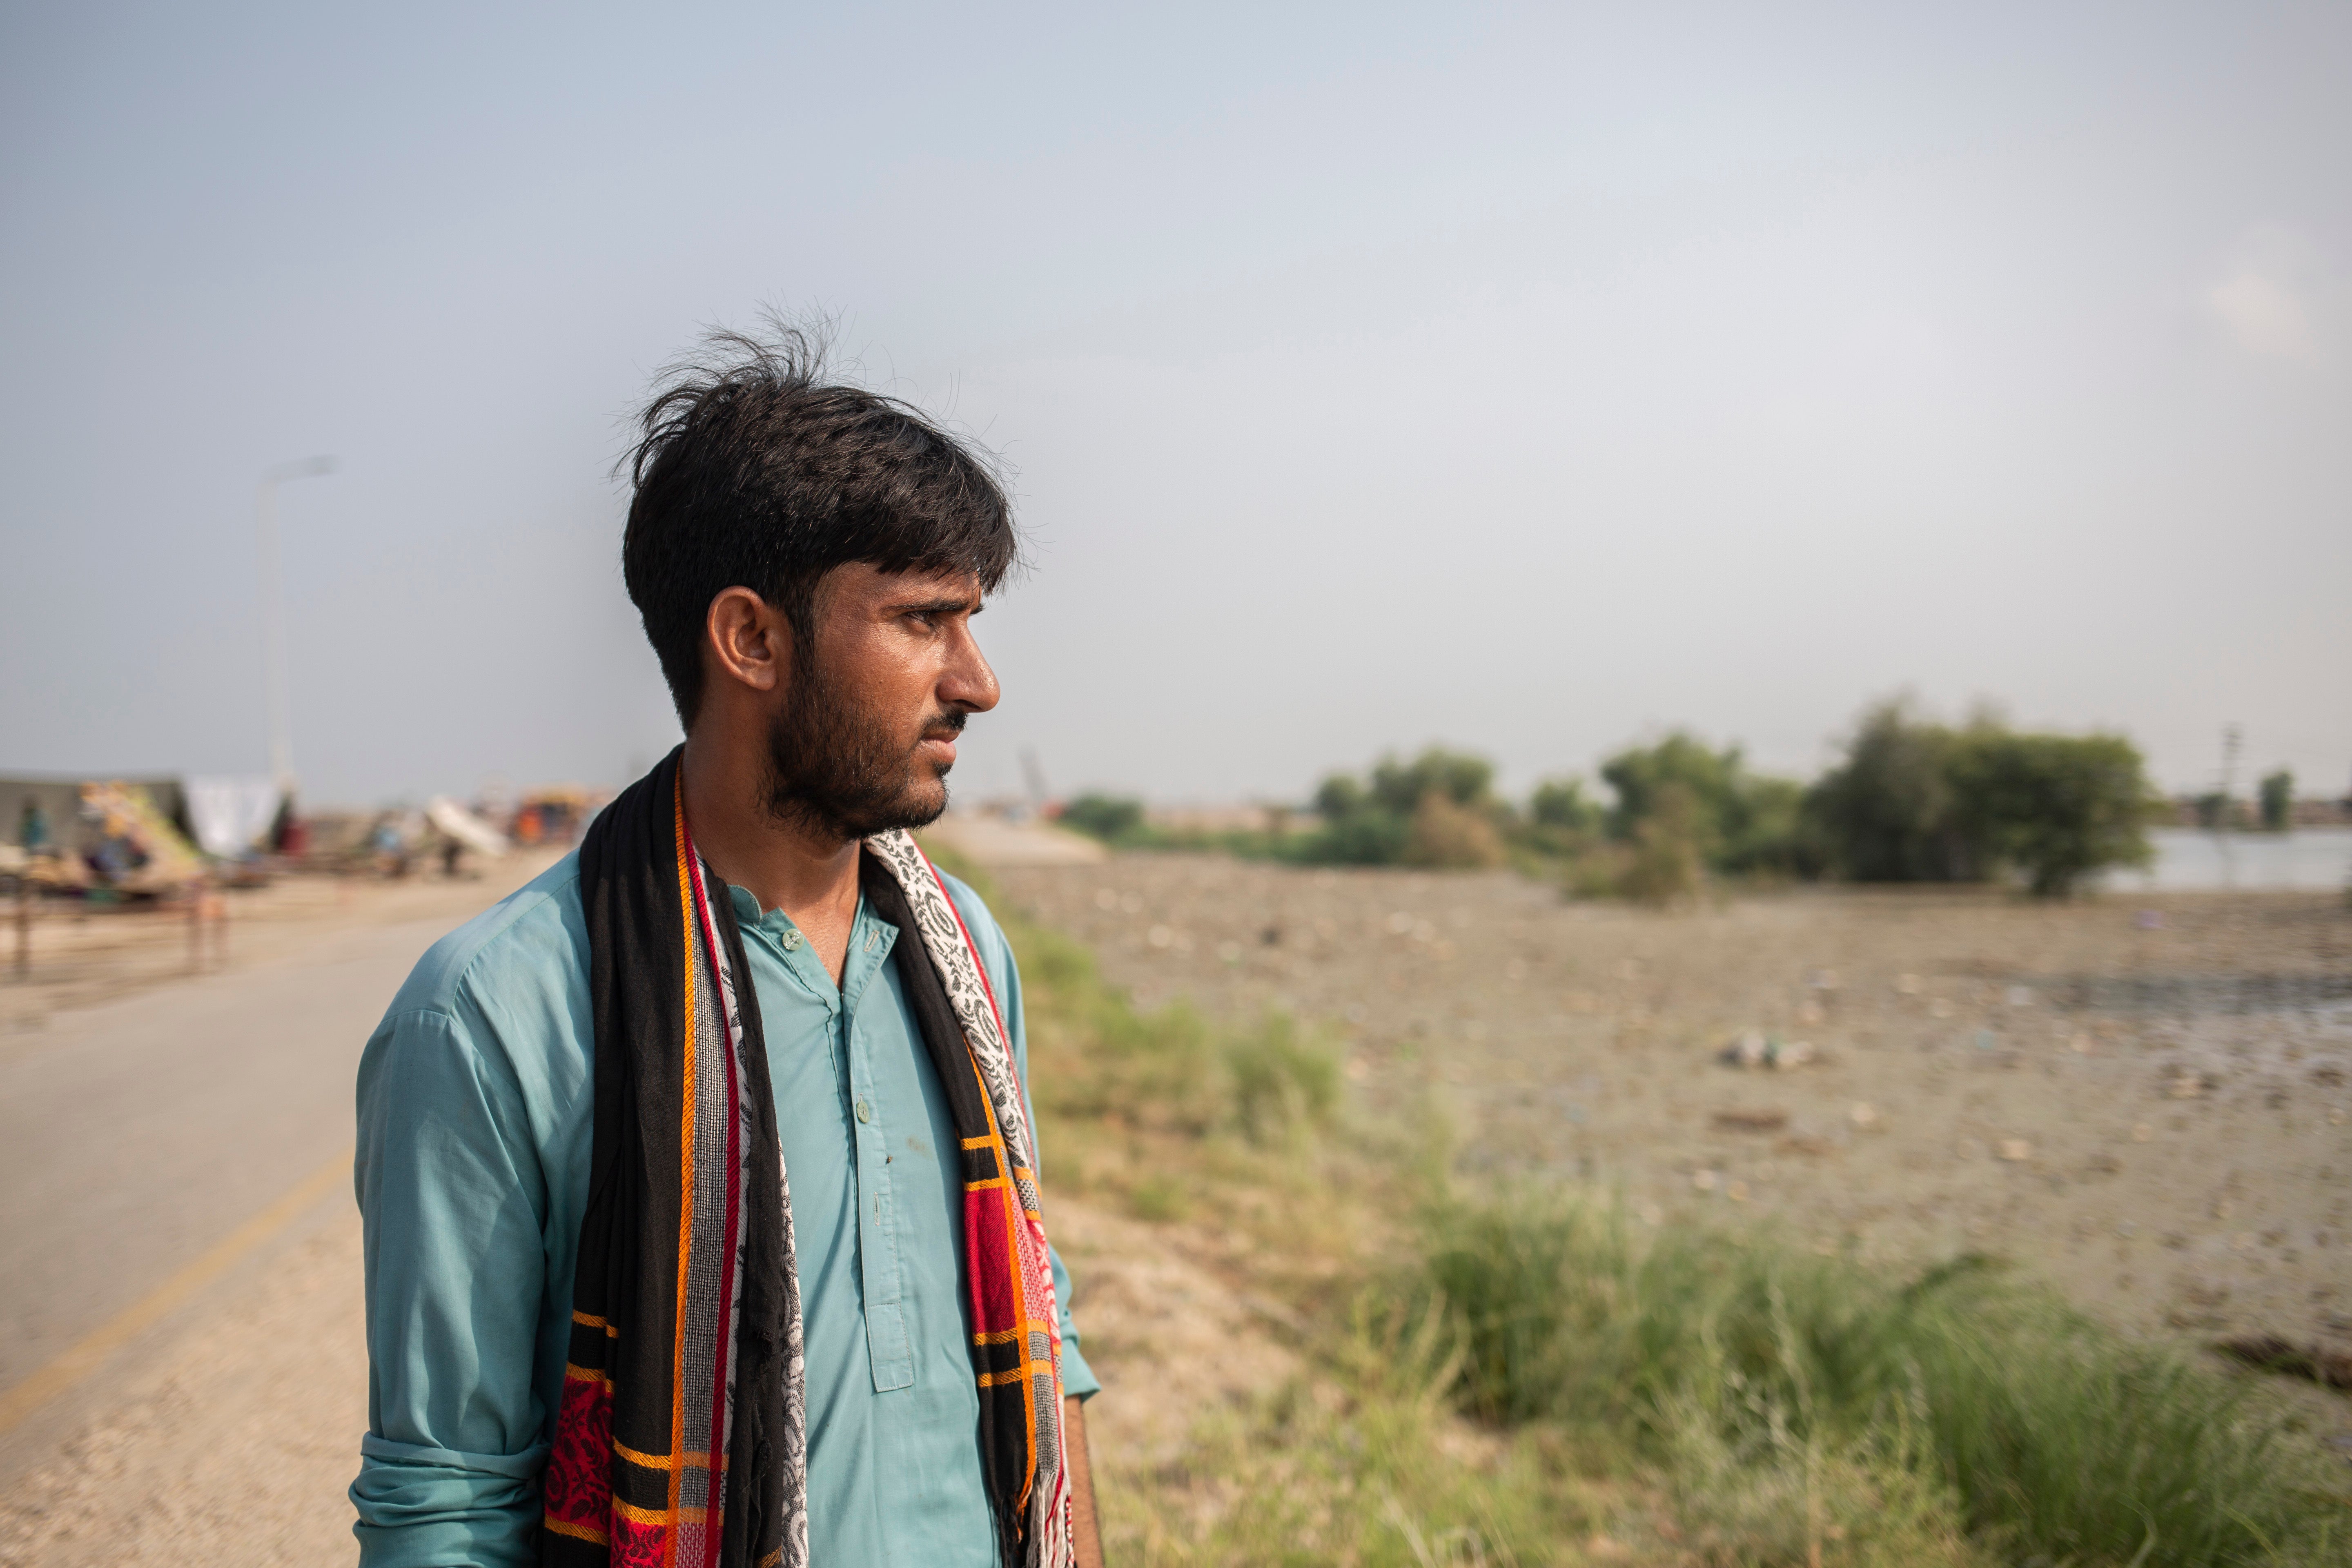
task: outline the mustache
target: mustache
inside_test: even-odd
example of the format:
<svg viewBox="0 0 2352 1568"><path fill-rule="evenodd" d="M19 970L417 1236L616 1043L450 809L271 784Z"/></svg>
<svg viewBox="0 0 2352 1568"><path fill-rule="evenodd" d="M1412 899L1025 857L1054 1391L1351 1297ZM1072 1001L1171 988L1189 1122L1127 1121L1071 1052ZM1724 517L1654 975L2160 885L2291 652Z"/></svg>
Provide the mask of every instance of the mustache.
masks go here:
<svg viewBox="0 0 2352 1568"><path fill-rule="evenodd" d="M946 710L926 721L920 732L922 739L946 738L952 739L961 735L966 726L970 715L961 710Z"/></svg>

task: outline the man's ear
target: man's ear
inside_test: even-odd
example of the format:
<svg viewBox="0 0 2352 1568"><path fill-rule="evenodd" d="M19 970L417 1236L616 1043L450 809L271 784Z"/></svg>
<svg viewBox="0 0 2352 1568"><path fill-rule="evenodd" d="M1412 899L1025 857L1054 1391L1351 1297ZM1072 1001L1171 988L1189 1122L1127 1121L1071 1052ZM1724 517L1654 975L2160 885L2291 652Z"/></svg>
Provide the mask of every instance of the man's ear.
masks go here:
<svg viewBox="0 0 2352 1568"><path fill-rule="evenodd" d="M735 586L724 590L712 600L706 620L706 644L718 675L751 689L765 693L778 690L789 676L791 639L784 616L748 587Z"/></svg>

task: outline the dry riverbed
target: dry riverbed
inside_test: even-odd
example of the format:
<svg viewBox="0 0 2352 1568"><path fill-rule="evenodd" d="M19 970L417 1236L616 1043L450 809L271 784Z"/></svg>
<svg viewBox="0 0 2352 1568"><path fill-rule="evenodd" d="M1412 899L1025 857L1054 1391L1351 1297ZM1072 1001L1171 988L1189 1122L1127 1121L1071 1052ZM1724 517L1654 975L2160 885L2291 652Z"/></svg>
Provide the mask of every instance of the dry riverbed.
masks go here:
<svg viewBox="0 0 2352 1568"><path fill-rule="evenodd" d="M1184 996L1212 1015L1243 1020L1274 1006L1321 1026L1344 1052L1353 1094L1376 1116L1436 1101L1455 1123L1464 1171L1586 1181L1621 1191L1637 1216L1696 1211L1778 1223L1817 1246L1897 1262L1972 1249L2010 1258L2122 1326L2210 1337L2255 1330L2342 1350L2352 1345L2352 918L2337 895L2174 895L2044 906L1975 892L1801 892L1671 914L1565 902L1550 889L1513 876L1294 869L1212 858L1130 855L1093 866L997 868L1003 895L1093 946L1108 973L1147 1008ZM1749 1030L1801 1062L1786 1068L1726 1066L1720 1054Z"/></svg>

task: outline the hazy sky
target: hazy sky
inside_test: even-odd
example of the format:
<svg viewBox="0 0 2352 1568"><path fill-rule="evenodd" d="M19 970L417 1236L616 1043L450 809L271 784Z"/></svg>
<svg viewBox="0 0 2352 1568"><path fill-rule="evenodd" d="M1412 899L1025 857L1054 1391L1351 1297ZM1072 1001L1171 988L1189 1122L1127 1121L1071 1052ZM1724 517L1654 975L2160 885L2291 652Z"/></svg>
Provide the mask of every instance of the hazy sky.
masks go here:
<svg viewBox="0 0 2352 1568"><path fill-rule="evenodd" d="M980 623L1007 696L972 731L961 784L1009 791L1031 747L1058 790L1108 784L1171 800L1302 795L1320 772L1436 739L1487 752L1517 787L1678 723L1809 773L1866 700L1905 687L1948 713L1991 698L2025 723L2127 730L2170 787L2210 781L2225 721L2245 726L2248 770L2291 764L2311 790L2352 781L2352 7L2204 6L1320 8L641 7L7 7L0 51L0 769L259 771L266 760L252 496L268 465L322 451L341 471L284 489L297 765L312 800L362 801L566 777L620 783L674 740L675 723L618 581L615 457L651 374L708 322L751 323L761 303L834 311L867 379L953 418L1013 465L1034 568Z"/></svg>

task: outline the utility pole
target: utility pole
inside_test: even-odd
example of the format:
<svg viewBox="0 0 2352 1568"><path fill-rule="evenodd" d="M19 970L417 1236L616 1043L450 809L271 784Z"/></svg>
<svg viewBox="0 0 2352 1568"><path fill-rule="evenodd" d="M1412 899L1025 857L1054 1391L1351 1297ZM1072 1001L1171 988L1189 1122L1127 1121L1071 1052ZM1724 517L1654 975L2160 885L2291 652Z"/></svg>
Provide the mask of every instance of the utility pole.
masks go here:
<svg viewBox="0 0 2352 1568"><path fill-rule="evenodd" d="M332 474L337 461L331 456L318 456L272 468L265 474L256 493L266 663L265 679L269 731L269 755L272 776L280 791L290 794L294 783L291 758L290 713L282 572L276 506L278 485L289 480Z"/></svg>

